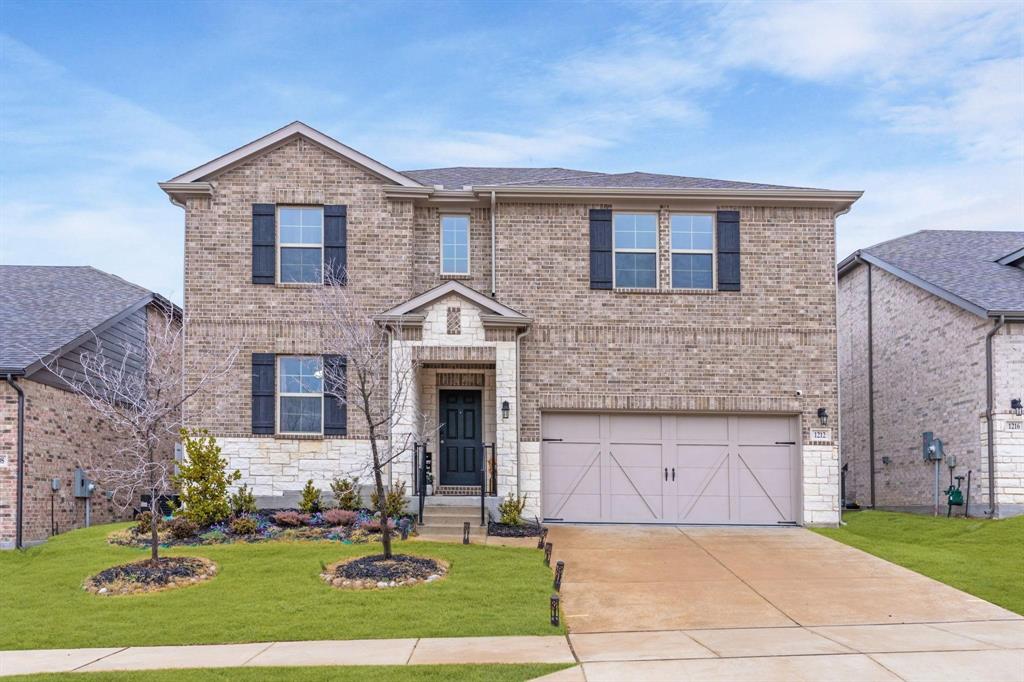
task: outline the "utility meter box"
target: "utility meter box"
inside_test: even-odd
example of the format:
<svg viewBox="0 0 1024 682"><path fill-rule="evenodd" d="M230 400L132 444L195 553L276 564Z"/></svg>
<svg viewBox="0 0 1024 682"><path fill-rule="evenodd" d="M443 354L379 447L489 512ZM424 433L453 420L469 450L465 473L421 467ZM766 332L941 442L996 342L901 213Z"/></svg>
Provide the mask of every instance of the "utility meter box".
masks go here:
<svg viewBox="0 0 1024 682"><path fill-rule="evenodd" d="M944 455L942 440L934 437L932 432L924 432L922 442L922 452L924 461L935 461L942 460Z"/></svg>
<svg viewBox="0 0 1024 682"><path fill-rule="evenodd" d="M86 472L82 469L77 469L74 471L73 484L73 493L75 498L90 498L95 486L94 482L86 477Z"/></svg>

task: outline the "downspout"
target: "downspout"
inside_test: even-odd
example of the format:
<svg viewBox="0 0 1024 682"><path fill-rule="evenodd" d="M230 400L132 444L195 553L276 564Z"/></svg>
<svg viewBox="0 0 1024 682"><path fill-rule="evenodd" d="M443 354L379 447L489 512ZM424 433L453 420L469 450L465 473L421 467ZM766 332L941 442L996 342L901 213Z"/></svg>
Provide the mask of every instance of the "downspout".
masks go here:
<svg viewBox="0 0 1024 682"><path fill-rule="evenodd" d="M496 298L496 193L492 189L491 194L490 220L491 224L491 297Z"/></svg>
<svg viewBox="0 0 1024 682"><path fill-rule="evenodd" d="M875 421L873 368L874 370L873 353L873 318L872 277L873 267L871 263L865 262L867 269L867 358L868 368L867 372L868 392L869 446L869 474L870 508L876 508L876 478Z"/></svg>
<svg viewBox="0 0 1024 682"><path fill-rule="evenodd" d="M995 473L994 426L993 422L994 412L993 346L993 338L1005 325L1005 315L1000 315L998 321L986 334L986 405L987 439L988 486L989 502L989 518L995 518L996 512L995 489Z"/></svg>
<svg viewBox="0 0 1024 682"><path fill-rule="evenodd" d="M16 549L23 549L24 489L24 430L25 396L23 389L17 382L13 374L9 373L6 376L6 382L18 393L17 424L18 432L16 450L17 450L16 531L15 545Z"/></svg>

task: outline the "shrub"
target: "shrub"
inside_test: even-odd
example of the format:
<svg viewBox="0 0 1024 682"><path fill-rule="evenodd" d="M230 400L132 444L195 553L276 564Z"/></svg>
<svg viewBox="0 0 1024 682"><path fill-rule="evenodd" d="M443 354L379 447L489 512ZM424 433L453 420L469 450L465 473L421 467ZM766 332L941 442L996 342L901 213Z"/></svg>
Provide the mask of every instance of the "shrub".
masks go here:
<svg viewBox="0 0 1024 682"><path fill-rule="evenodd" d="M230 505L234 516L239 517L245 514L252 514L257 512L257 508L254 494L247 484L243 484L237 491L230 496Z"/></svg>
<svg viewBox="0 0 1024 682"><path fill-rule="evenodd" d="M357 512L345 509L330 509L322 513L322 520L329 526L350 526L354 524L358 516Z"/></svg>
<svg viewBox="0 0 1024 682"><path fill-rule="evenodd" d="M526 496L520 496L510 493L499 505L500 520L502 524L517 526L523 525L523 520L522 516L527 500Z"/></svg>
<svg viewBox="0 0 1024 682"><path fill-rule="evenodd" d="M322 506L322 498L321 491L314 486L312 479L309 479L301 492L301 498L299 506L302 512L309 514L319 512Z"/></svg>
<svg viewBox="0 0 1024 682"><path fill-rule="evenodd" d="M307 514L301 514L298 512L290 510L276 512L273 517L275 523L280 526L287 527L297 527L305 525L311 517Z"/></svg>
<svg viewBox="0 0 1024 682"><path fill-rule="evenodd" d="M256 533L259 527L259 523L257 519L251 516L246 516L242 515L233 519L230 524L230 529L233 534L238 535L251 535Z"/></svg>
<svg viewBox="0 0 1024 682"><path fill-rule="evenodd" d="M185 540L193 537L198 529L197 525L185 516L175 516L168 524L168 530L173 538L179 540Z"/></svg>
<svg viewBox="0 0 1024 682"><path fill-rule="evenodd" d="M136 518L136 524L132 529L136 534L149 536L151 532L151 522L152 516L150 511L143 511ZM161 517L157 521L158 533L167 529L167 522Z"/></svg>
<svg viewBox="0 0 1024 682"><path fill-rule="evenodd" d="M406 505L406 486L404 481L400 481L391 489L385 492L385 497L384 502L385 512L389 518L397 518L404 514ZM379 498L375 489L371 494L371 501L374 511L379 510Z"/></svg>
<svg viewBox="0 0 1024 682"><path fill-rule="evenodd" d="M202 541L208 544L218 544L227 542L228 538L224 532L220 530L211 530L204 533L199 536Z"/></svg>
<svg viewBox="0 0 1024 682"><path fill-rule="evenodd" d="M336 478L332 481L331 486L336 505L341 510L357 511L361 505L361 498L359 492L359 477L344 478Z"/></svg>
<svg viewBox="0 0 1024 682"><path fill-rule="evenodd" d="M231 514L228 497L228 487L242 476L237 470L230 474L226 473L227 461L221 457L221 449L217 444L215 438L204 429L189 431L183 428L180 432L186 455L178 473L172 478L179 491L180 499L183 504L182 515L200 527L223 520Z"/></svg>
<svg viewBox="0 0 1024 682"><path fill-rule="evenodd" d="M369 538L369 534L365 529L357 528L351 532L348 538L349 541L354 544L362 544L367 542Z"/></svg>
<svg viewBox="0 0 1024 682"><path fill-rule="evenodd" d="M361 529L367 532L376 533L381 532L381 527L382 529L380 518L370 520L361 526ZM389 530L394 530L395 526L395 520L389 517L388 522L388 526Z"/></svg>

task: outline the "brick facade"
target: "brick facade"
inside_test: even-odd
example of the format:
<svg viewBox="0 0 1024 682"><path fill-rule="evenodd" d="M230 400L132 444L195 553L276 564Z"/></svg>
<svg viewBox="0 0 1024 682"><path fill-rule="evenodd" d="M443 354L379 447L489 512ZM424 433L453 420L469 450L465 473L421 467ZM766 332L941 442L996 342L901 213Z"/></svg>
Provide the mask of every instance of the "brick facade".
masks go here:
<svg viewBox="0 0 1024 682"><path fill-rule="evenodd" d="M832 209L654 203L643 208L659 211L660 243L667 249L671 210L740 211L743 291L702 293L598 291L589 289L588 209L610 205L554 200L542 202L499 201L496 212L496 299L534 320L517 348L514 329L487 328L477 337L470 304L441 302L419 338L407 337L421 362L483 365L495 373L495 398L488 408L492 414L515 387L516 352L521 381L509 405L521 432L494 436L507 447L499 463L503 490L519 489L540 500L540 424L544 409L608 409L763 412L801 415L805 442L819 406L838 415L833 213ZM348 206L348 265L351 284L367 314L379 313L446 281L439 273L439 214L448 210L384 196L384 181L300 137L252 158L211 178L212 196L186 200L185 308L188 314L186 364L201 364L239 343L243 353L220 390L192 424L207 426L224 439L231 453L270 451L283 460L278 439L252 436L250 426L250 355L255 352L319 353L311 324L314 304L305 286L251 285L251 204L256 203L344 204ZM805 489L805 522L837 523L837 446L825 445L824 455L807 444L804 463L815 468L815 483ZM469 208L471 273L461 281L485 294L491 293L490 207ZM458 305L462 311L459 334L450 334L448 308ZM348 440L365 439L365 430L351 410ZM668 258L660 258L659 281L666 288L670 277ZM342 446L318 446L331 453Z"/></svg>
<svg viewBox="0 0 1024 682"><path fill-rule="evenodd" d="M943 441L945 453L956 457L956 476L972 471L971 514L982 514L989 508L985 413L985 335L994 323L950 303L878 267L871 268L873 324L875 455L875 506L928 512L934 508L935 482L934 464L922 460L922 432L931 431ZM842 392L842 460L848 465L847 499L863 506L870 505L869 420L868 400L867 265L863 264L843 275L839 283L839 358ZM996 494L1004 497L1006 514L1024 495L1021 483L1024 458L1013 432L1006 431L1010 399L1024 392L1024 325L1011 324L994 339L994 365L997 438ZM940 467L940 489L949 485L949 470L945 462Z"/></svg>

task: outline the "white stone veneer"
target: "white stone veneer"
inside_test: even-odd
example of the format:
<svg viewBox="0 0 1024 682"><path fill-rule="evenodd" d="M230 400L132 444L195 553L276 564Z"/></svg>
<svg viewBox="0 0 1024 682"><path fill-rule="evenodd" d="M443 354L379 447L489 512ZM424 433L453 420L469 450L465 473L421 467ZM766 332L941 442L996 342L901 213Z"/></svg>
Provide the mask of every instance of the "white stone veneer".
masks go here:
<svg viewBox="0 0 1024 682"><path fill-rule="evenodd" d="M299 491L310 478L319 489L329 491L333 477L360 476L364 483L369 482L371 452L369 440L344 439L335 438L302 440L271 438L223 438L218 440L223 455L228 461L228 471L239 470L242 475L239 484L248 484L256 496L278 496Z"/></svg>
<svg viewBox="0 0 1024 682"><path fill-rule="evenodd" d="M803 525L837 525L840 519L839 480L840 476L838 447L834 445L805 444L802 449L803 467Z"/></svg>

